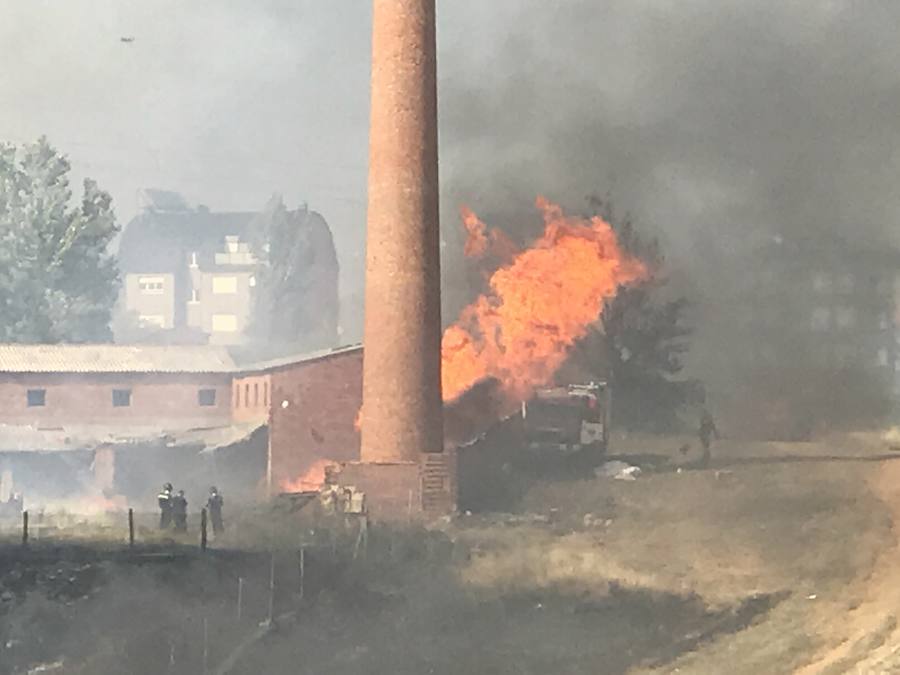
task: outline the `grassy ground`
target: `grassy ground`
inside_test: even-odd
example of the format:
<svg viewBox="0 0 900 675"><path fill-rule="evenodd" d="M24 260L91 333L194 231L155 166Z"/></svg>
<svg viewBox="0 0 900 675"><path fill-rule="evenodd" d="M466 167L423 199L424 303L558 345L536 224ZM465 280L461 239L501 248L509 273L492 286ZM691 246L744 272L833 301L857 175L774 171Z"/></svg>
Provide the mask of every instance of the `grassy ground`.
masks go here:
<svg viewBox="0 0 900 675"><path fill-rule="evenodd" d="M279 592L279 608L293 613L234 660L232 673L689 673L892 672L900 662L892 647L900 642L900 581L893 571L898 552L894 526L900 519L900 458L879 437L862 435L801 444L719 443L709 469L689 469L695 453L678 451L689 439L632 436L613 440L614 455L645 468L634 482L592 477L539 482L529 489L512 513L464 515L434 533L373 530L367 558L332 557L316 526L287 511L235 513L229 533L217 545L260 550L278 544L288 552L305 542L316 552L318 576L298 605L295 561L283 556L276 577L293 580ZM172 644L171 617L185 625L216 606L233 615L235 573L254 579L255 614L265 613L267 566L253 561L244 573L230 563L203 592L186 591L199 583L142 574L128 586L134 602L148 603L146 633ZM248 634L225 619L214 625L211 648L217 663ZM91 595L98 621L109 621L117 578ZM195 625L182 662L196 668L199 656ZM164 611L152 603L160 583L164 585ZM209 579L208 568L186 571L187 578ZM114 540L122 535L117 523L104 530ZM96 662L83 672L110 673ZM143 673L134 659L128 672Z"/></svg>

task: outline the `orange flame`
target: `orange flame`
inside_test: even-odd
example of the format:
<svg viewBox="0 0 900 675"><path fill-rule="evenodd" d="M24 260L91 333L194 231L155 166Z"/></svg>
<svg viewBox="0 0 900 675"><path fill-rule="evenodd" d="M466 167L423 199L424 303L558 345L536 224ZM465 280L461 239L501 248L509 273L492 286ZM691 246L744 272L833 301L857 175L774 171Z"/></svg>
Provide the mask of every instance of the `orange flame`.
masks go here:
<svg viewBox="0 0 900 675"><path fill-rule="evenodd" d="M335 464L334 460L320 459L315 461L305 473L298 477L293 479L283 479L279 484L281 491L289 493L294 492L308 492L317 491L325 484L326 474L326 468Z"/></svg>
<svg viewBox="0 0 900 675"><path fill-rule="evenodd" d="M516 245L502 231L495 229L488 231L487 227L474 212L465 206L460 209L462 221L468 235L464 250L465 256L480 258L490 255L497 258L500 262L505 263L514 257L518 252Z"/></svg>
<svg viewBox="0 0 900 675"><path fill-rule="evenodd" d="M600 217L585 219L565 215L559 206L539 197L536 204L543 213L544 233L528 250L515 251L509 239L501 233L487 233L485 225L469 210L462 211L464 224L470 235L465 249L468 255L483 256L487 251L510 254L509 262L489 276L489 290L462 311L459 320L444 332L442 346L442 381L444 400L451 402L479 381L491 377L499 380L504 395L514 400L524 400L538 387L547 384L565 360L571 348L601 316L605 301L614 297L619 287L646 278L646 268L640 261L621 250L613 228Z"/></svg>

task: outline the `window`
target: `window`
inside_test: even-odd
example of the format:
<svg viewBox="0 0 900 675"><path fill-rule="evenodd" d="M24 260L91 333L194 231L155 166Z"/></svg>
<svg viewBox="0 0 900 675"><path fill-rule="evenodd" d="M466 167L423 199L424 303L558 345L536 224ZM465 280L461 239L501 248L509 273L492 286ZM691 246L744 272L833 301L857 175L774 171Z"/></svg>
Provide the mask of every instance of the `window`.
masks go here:
<svg viewBox="0 0 900 675"><path fill-rule="evenodd" d="M196 269L198 266L198 256L197 252L192 252L191 255L190 267Z"/></svg>
<svg viewBox="0 0 900 675"><path fill-rule="evenodd" d="M191 291L191 298L189 302L192 304L196 304L199 303L199 289L193 288Z"/></svg>
<svg viewBox="0 0 900 675"><path fill-rule="evenodd" d="M249 395L250 390L250 386L249 383L245 384L244 391L244 403L245 407L249 406L250 394Z"/></svg>
<svg viewBox="0 0 900 675"><path fill-rule="evenodd" d="M269 387L268 382L264 382L264 406L268 407L269 403Z"/></svg>
<svg viewBox="0 0 900 675"><path fill-rule="evenodd" d="M254 383L254 406L257 407L259 406L259 385L258 383Z"/></svg>
<svg viewBox="0 0 900 675"><path fill-rule="evenodd" d="M29 389L27 392L27 403L28 407L44 407L46 404L46 389Z"/></svg>
<svg viewBox="0 0 900 675"><path fill-rule="evenodd" d="M214 314L212 317L212 330L215 332L237 332L237 317L232 314Z"/></svg>
<svg viewBox="0 0 900 675"><path fill-rule="evenodd" d="M216 389L200 389L198 392L198 405L206 407L216 406Z"/></svg>
<svg viewBox="0 0 900 675"><path fill-rule="evenodd" d="M237 253L239 250L239 236L225 236L226 251L229 253Z"/></svg>
<svg viewBox="0 0 900 675"><path fill-rule="evenodd" d="M233 400L233 404L235 408L240 408L240 385L236 383L234 387Z"/></svg>
<svg viewBox="0 0 900 675"><path fill-rule="evenodd" d="M165 328L165 315L140 315L138 318L138 322L141 327L152 327Z"/></svg>
<svg viewBox="0 0 900 675"><path fill-rule="evenodd" d="M212 280L212 290L214 294L233 294L237 293L237 277L233 276L214 276Z"/></svg>
<svg viewBox="0 0 900 675"><path fill-rule="evenodd" d="M141 293L147 295L161 295L164 291L164 277L138 277L138 285Z"/></svg>
<svg viewBox="0 0 900 675"><path fill-rule="evenodd" d="M112 392L112 403L114 407L129 407L131 404L131 389L114 389Z"/></svg>

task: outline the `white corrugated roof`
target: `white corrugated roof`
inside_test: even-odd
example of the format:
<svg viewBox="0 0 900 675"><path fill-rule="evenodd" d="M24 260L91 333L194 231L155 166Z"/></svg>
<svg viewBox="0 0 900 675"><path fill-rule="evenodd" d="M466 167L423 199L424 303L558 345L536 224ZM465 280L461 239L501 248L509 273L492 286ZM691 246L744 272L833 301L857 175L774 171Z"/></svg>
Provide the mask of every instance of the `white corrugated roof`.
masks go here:
<svg viewBox="0 0 900 675"><path fill-rule="evenodd" d="M250 437L263 423L254 422L209 428L181 429L167 429L159 427L137 426L72 425L54 429L42 429L27 425L14 425L0 424L0 453L45 451L50 452L93 450L104 445L119 447L142 444L157 443L171 447L198 446L210 452L240 442Z"/></svg>
<svg viewBox="0 0 900 675"><path fill-rule="evenodd" d="M362 344L355 344L310 352L291 355L283 357L250 363L236 367L235 372L242 373L257 373L291 365L313 361L333 356L362 350Z"/></svg>
<svg viewBox="0 0 900 675"><path fill-rule="evenodd" d="M235 371L235 363L225 347L201 346L115 345L78 345L72 344L44 345L0 344L0 372L11 373L231 373Z"/></svg>

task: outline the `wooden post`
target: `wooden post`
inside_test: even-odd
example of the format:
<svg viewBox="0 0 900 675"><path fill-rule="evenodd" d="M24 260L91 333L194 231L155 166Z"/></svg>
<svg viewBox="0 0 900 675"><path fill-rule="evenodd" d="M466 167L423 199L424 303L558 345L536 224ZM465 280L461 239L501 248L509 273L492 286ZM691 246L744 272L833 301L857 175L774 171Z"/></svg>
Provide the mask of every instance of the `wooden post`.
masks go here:
<svg viewBox="0 0 900 675"><path fill-rule="evenodd" d="M203 508L201 511L201 550L205 551L207 548L207 509Z"/></svg>
<svg viewBox="0 0 900 675"><path fill-rule="evenodd" d="M29 515L26 509L22 514L22 545L24 546L28 544L28 519Z"/></svg>
<svg viewBox="0 0 900 675"><path fill-rule="evenodd" d="M301 547L299 553L299 596L302 600L304 596L305 568L305 547Z"/></svg>
<svg viewBox="0 0 900 675"><path fill-rule="evenodd" d="M242 577L239 577L238 580L237 603L237 621L240 622L242 618L242 608L243 586L244 581Z"/></svg>
<svg viewBox="0 0 900 675"><path fill-rule="evenodd" d="M134 547L135 539L134 516L133 508L129 508L128 511L129 542L129 546L132 548Z"/></svg>
<svg viewBox="0 0 900 675"><path fill-rule="evenodd" d="M208 675L209 647L208 622L208 618L204 615L203 622L203 674Z"/></svg>
<svg viewBox="0 0 900 675"><path fill-rule="evenodd" d="M268 618L268 622L271 626L274 618L275 585L275 556L274 551L271 554L270 570L269 599Z"/></svg>

